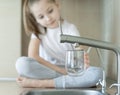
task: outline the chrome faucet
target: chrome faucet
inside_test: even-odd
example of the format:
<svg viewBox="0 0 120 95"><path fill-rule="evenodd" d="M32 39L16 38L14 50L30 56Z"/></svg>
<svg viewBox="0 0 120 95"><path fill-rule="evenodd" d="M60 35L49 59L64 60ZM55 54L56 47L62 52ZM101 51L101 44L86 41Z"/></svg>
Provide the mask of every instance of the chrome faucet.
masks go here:
<svg viewBox="0 0 120 95"><path fill-rule="evenodd" d="M102 41L91 39L81 37L68 35L61 34L61 43L67 42L68 43L79 43L79 44L88 46L98 48L109 50L113 51L114 52L115 52L117 59L117 82L115 86L117 86L117 91L115 95L120 95L120 85L119 87L120 83L120 73L119 75L120 69L120 47L117 46L112 44L112 43L107 42L103 41Z"/></svg>

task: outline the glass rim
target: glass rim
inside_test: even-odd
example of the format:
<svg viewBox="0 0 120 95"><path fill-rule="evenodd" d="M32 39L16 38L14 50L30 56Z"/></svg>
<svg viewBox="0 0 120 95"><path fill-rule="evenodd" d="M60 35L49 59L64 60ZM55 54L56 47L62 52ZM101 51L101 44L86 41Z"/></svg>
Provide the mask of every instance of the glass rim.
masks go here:
<svg viewBox="0 0 120 95"><path fill-rule="evenodd" d="M72 50L66 50L66 52L69 51L86 51L84 49L74 50L70 49Z"/></svg>

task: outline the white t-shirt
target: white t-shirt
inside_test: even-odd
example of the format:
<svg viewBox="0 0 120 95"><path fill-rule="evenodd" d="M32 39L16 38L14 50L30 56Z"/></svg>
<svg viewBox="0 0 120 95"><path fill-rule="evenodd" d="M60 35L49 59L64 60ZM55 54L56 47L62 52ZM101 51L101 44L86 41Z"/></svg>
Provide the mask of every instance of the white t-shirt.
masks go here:
<svg viewBox="0 0 120 95"><path fill-rule="evenodd" d="M63 65L65 64L65 60L66 50L71 50L72 48L71 44L69 43L60 43L60 38L61 32L59 26L58 28L52 29L47 29L47 33L43 35L39 35L40 40L41 38L41 43L39 49L39 55L45 59L46 60L52 63L53 64L59 65ZM72 24L67 22L68 21L63 20L65 21L62 24L62 30L63 34L71 35L76 36L80 36L79 32L75 26L75 25ZM33 34L32 33L31 39L35 38L37 37Z"/></svg>

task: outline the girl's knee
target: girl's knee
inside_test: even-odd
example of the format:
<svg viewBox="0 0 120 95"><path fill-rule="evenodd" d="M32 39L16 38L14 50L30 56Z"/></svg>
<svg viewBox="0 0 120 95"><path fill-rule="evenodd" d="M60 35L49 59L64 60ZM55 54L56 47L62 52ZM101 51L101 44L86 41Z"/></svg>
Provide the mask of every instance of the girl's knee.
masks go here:
<svg viewBox="0 0 120 95"><path fill-rule="evenodd" d="M92 83L96 83L101 79L103 79L103 72L101 68L97 67L90 67L88 71L89 72L89 76L91 79L91 83L94 82Z"/></svg>
<svg viewBox="0 0 120 95"><path fill-rule="evenodd" d="M31 60L27 57L21 57L17 59L16 64L16 68L27 67L24 65L28 65L29 64L29 60Z"/></svg>
<svg viewBox="0 0 120 95"><path fill-rule="evenodd" d="M33 59L28 57L21 57L17 59L16 64L16 68L17 72L21 75L23 75L23 73L28 73L30 70L32 66L29 65L33 65L31 63L33 62L30 62L34 60Z"/></svg>

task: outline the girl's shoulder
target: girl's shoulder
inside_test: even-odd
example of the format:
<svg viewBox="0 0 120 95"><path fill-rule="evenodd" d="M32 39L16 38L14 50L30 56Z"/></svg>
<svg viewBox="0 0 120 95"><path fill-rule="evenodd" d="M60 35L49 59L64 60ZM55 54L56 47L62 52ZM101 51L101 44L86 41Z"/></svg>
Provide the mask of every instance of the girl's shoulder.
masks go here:
<svg viewBox="0 0 120 95"><path fill-rule="evenodd" d="M71 29L69 28L75 28L76 27L73 23L69 22L66 20L64 20L63 27Z"/></svg>
<svg viewBox="0 0 120 95"><path fill-rule="evenodd" d="M63 29L66 30L66 34L73 35L74 35L77 36L75 35L79 36L80 34L78 29L74 24L69 22L65 20L64 19ZM64 33L65 33L65 32L64 31Z"/></svg>

